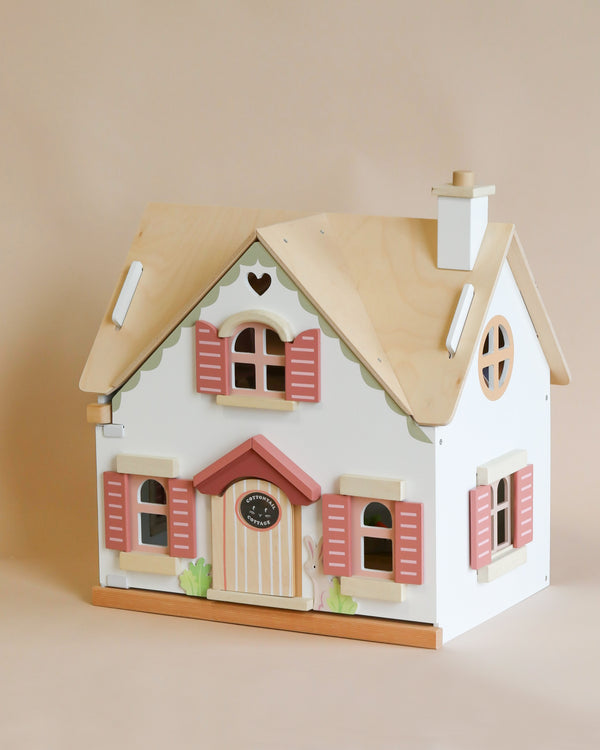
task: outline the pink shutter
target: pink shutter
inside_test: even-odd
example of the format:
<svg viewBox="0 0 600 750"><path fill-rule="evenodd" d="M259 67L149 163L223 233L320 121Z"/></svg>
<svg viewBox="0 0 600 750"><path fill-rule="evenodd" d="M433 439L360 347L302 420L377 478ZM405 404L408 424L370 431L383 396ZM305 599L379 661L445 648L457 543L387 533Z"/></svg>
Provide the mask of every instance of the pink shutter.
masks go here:
<svg viewBox="0 0 600 750"><path fill-rule="evenodd" d="M533 537L533 466L531 464L513 474L513 547L520 547L532 541Z"/></svg>
<svg viewBox="0 0 600 750"><path fill-rule="evenodd" d="M111 471L103 473L104 495L105 537L105 548L128 552L131 548L129 530L128 485L128 475Z"/></svg>
<svg viewBox="0 0 600 750"><path fill-rule="evenodd" d="M350 509L351 497L344 495L330 495L322 495L323 537L323 565L324 571L327 575L342 576L351 576L351 536Z"/></svg>
<svg viewBox="0 0 600 750"><path fill-rule="evenodd" d="M173 479L168 479L169 547L170 557L196 558L196 542L195 491L191 480Z"/></svg>
<svg viewBox="0 0 600 750"><path fill-rule="evenodd" d="M394 503L394 580L400 583L423 584L423 503L418 503L401 501Z"/></svg>
<svg viewBox="0 0 600 750"><path fill-rule="evenodd" d="M200 393L228 394L230 390L229 355L230 340L226 338L218 338L217 327L205 321L197 321L195 325L196 349L196 390Z"/></svg>
<svg viewBox="0 0 600 750"><path fill-rule="evenodd" d="M285 346L286 376L286 400L295 401L305 401L316 402L320 401L320 329L311 329L298 334L293 342L286 342Z"/></svg>
<svg viewBox="0 0 600 750"><path fill-rule="evenodd" d="M477 570L491 563L492 537L491 511L492 491L491 485L480 485L469 492L470 502L470 566Z"/></svg>

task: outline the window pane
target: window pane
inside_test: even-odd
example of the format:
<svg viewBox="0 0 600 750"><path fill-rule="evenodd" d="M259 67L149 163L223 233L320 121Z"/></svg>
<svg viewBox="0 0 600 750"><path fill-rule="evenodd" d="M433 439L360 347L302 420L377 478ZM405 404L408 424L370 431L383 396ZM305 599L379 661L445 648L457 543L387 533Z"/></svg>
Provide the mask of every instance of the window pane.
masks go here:
<svg viewBox="0 0 600 750"><path fill-rule="evenodd" d="M508 338L505 330L503 326L499 324L498 328L499 346L500 349L504 348L507 344L507 338Z"/></svg>
<svg viewBox="0 0 600 750"><path fill-rule="evenodd" d="M285 367L280 366L266 365L266 378L267 390L281 392L285 391Z"/></svg>
<svg viewBox="0 0 600 750"><path fill-rule="evenodd" d="M493 350L493 333L494 329L492 327L487 334L484 341L483 350L483 354L487 354Z"/></svg>
<svg viewBox="0 0 600 750"><path fill-rule="evenodd" d="M253 353L255 352L255 332L253 328L246 328L240 332L236 338L234 346L234 351L240 352Z"/></svg>
<svg viewBox="0 0 600 750"><path fill-rule="evenodd" d="M487 386L491 389L493 389L493 385L491 381L493 377L493 366L487 366L483 368L483 377Z"/></svg>
<svg viewBox="0 0 600 750"><path fill-rule="evenodd" d="M388 571L393 571L393 547L391 539L363 537L363 552L364 568L373 570Z"/></svg>
<svg viewBox="0 0 600 750"><path fill-rule="evenodd" d="M377 502L372 502L365 507L363 515L363 526L372 526L388 528L392 528L392 516L390 511L384 504Z"/></svg>
<svg viewBox="0 0 600 750"><path fill-rule="evenodd" d="M508 512L506 508L502 509L504 510L499 510L497 514L497 546L503 545L508 541L507 532L507 518Z"/></svg>
<svg viewBox="0 0 600 750"><path fill-rule="evenodd" d="M165 489L158 481L151 479L144 481L140 488L140 502L166 505L167 501Z"/></svg>
<svg viewBox="0 0 600 750"><path fill-rule="evenodd" d="M168 543L167 534L167 518L165 515L142 513L140 515L140 540L142 544L151 544L166 547Z"/></svg>
<svg viewBox="0 0 600 750"><path fill-rule="evenodd" d="M267 354L278 355L284 356L285 352L285 346L283 341L279 337L277 333L272 329L266 328L265 333L265 350Z"/></svg>
<svg viewBox="0 0 600 750"><path fill-rule="evenodd" d="M497 491L497 505L500 505L506 502L506 479L501 479L498 484Z"/></svg>
<svg viewBox="0 0 600 750"><path fill-rule="evenodd" d="M256 380L255 365L248 363L235 363L234 368L234 379L236 388L251 389L256 389Z"/></svg>

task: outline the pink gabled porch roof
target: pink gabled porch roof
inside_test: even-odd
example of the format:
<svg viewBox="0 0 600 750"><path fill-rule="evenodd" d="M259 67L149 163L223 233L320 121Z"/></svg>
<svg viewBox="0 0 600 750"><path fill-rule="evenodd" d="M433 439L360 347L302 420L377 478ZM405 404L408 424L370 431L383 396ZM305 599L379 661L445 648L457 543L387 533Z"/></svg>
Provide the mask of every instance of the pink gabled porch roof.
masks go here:
<svg viewBox="0 0 600 750"><path fill-rule="evenodd" d="M194 476L193 484L200 492L212 495L222 495L232 482L245 478L256 478L276 484L288 497L293 505L307 505L321 498L321 486L316 482L264 436L256 435L235 448Z"/></svg>

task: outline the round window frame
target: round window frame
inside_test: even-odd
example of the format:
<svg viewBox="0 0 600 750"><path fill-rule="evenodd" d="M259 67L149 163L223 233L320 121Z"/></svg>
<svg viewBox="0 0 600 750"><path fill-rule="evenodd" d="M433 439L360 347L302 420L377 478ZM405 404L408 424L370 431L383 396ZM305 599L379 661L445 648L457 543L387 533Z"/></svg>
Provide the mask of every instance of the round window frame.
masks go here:
<svg viewBox="0 0 600 750"><path fill-rule="evenodd" d="M512 330L506 318L500 315L496 315L486 324L479 348L478 365L479 380L482 391L488 400L496 401L505 393L511 379L514 362L514 340ZM497 372L500 362L508 362L508 368L502 377L502 383L498 382ZM493 387L490 387L490 382L484 375L484 370L490 366L494 367ZM504 347L499 348L499 336L498 332L500 327L504 328L505 336L508 340ZM485 345L491 332L493 332L493 350L484 354Z"/></svg>

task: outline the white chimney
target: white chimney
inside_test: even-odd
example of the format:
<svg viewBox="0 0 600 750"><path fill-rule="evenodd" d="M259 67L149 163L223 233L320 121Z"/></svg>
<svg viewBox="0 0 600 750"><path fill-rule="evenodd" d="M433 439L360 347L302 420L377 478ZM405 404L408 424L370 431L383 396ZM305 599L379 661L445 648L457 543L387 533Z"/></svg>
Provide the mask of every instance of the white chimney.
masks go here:
<svg viewBox="0 0 600 750"><path fill-rule="evenodd" d="M476 186L474 182L474 173L470 171L454 171L452 183L432 189L432 193L438 196L438 238L437 261L438 268L461 270L473 270L488 222L488 196L495 194L495 185Z"/></svg>

